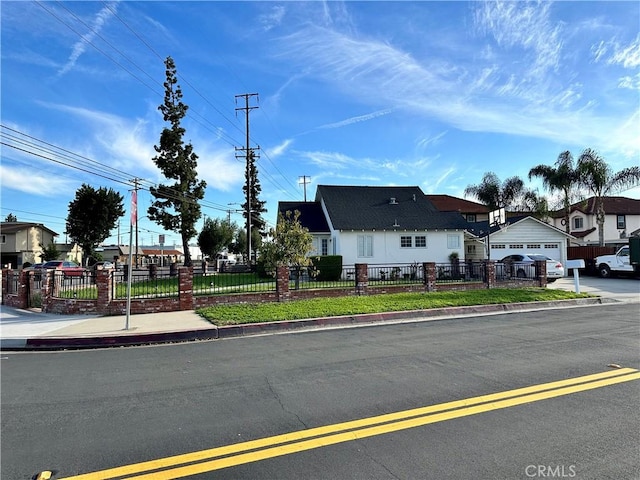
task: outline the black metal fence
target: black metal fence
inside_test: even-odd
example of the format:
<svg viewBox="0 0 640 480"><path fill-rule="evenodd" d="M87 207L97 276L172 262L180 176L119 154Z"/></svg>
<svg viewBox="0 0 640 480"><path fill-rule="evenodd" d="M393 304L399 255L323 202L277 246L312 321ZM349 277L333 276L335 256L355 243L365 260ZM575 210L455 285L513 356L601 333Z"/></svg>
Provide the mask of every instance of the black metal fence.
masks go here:
<svg viewBox="0 0 640 480"><path fill-rule="evenodd" d="M153 269L148 271L142 270L133 270L131 273L131 296L135 298L152 298L177 297L179 293L179 282L178 278L174 272L170 270ZM112 287L112 298L119 299L126 298L128 289L129 273L126 269L111 272L113 276Z"/></svg>
<svg viewBox="0 0 640 480"><path fill-rule="evenodd" d="M536 267L534 263L503 263L495 263L496 277L496 282L512 280L512 279L536 281L537 277Z"/></svg>
<svg viewBox="0 0 640 480"><path fill-rule="evenodd" d="M436 283L476 282L483 282L486 278L486 266L484 262L462 262L458 263L437 263L435 267L435 277Z"/></svg>
<svg viewBox="0 0 640 480"><path fill-rule="evenodd" d="M260 275L256 272L239 272L235 273L219 273L215 272L203 274L204 273L194 273L193 280L193 295L231 294L238 293L255 293L272 291L276 291L276 279L270 276Z"/></svg>
<svg viewBox="0 0 640 480"><path fill-rule="evenodd" d="M70 298L84 300L94 300L98 298L97 289L95 282L94 272L90 271L86 271L81 274L69 275L62 271L53 271L53 283L52 296L60 298Z"/></svg>

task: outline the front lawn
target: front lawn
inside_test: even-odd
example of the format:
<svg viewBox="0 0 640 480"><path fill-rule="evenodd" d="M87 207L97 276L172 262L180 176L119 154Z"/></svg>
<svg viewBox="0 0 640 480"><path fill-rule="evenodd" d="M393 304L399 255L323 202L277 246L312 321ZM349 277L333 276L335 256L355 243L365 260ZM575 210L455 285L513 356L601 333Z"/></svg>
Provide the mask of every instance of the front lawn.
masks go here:
<svg viewBox="0 0 640 480"><path fill-rule="evenodd" d="M200 309L196 312L217 326L274 321L361 314L396 311L420 310L445 307L560 300L592 297L588 294L581 294L555 289L532 288L528 289L499 289L420 293L408 293L362 296L349 296L333 298L320 298L274 303L219 305Z"/></svg>

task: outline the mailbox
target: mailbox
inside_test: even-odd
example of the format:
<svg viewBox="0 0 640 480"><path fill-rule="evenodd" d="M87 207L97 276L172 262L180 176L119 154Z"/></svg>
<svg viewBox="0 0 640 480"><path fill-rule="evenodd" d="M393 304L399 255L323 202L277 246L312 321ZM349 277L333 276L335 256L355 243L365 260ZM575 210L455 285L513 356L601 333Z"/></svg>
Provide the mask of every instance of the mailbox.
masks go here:
<svg viewBox="0 0 640 480"><path fill-rule="evenodd" d="M576 269L585 268L585 263L584 259L575 259L573 260L567 260L566 264L566 268L569 269Z"/></svg>

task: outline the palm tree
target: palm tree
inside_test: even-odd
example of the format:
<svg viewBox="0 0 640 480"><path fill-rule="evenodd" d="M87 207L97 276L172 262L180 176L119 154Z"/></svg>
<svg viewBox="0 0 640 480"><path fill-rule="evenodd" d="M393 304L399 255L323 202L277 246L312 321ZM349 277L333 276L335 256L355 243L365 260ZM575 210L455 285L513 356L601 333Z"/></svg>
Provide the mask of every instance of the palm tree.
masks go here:
<svg viewBox="0 0 640 480"><path fill-rule="evenodd" d="M580 177L580 182L595 196L596 212L596 222L598 226L599 242L599 246L604 246L604 225L605 219L604 202L603 198L622 189L631 188L640 184L640 167L636 166L627 168L615 173L602 157L593 149L588 148L584 150L579 158L577 167Z"/></svg>
<svg viewBox="0 0 640 480"><path fill-rule="evenodd" d="M542 179L543 185L550 193L557 191L562 193L563 199L564 222L566 233L570 234L570 228L569 217L571 205L573 187L577 185L579 178L577 168L574 168L574 164L572 155L568 150L560 153L555 163L555 167L542 164L532 168L529 172L528 176L530 181L534 177L538 177Z"/></svg>
<svg viewBox="0 0 640 480"><path fill-rule="evenodd" d="M464 191L464 196L471 196L476 198L491 210L495 210L502 207L506 208L510 208L514 206L518 200L522 198L525 193L524 183L518 176L510 177L502 183L495 173L487 171L484 175L480 184L467 186Z"/></svg>

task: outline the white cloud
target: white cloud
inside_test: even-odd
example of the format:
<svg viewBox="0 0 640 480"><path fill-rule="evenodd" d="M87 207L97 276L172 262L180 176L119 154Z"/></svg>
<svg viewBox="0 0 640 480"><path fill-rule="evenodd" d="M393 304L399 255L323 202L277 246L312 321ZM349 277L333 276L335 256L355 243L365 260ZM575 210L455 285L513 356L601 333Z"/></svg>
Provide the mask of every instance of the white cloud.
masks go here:
<svg viewBox="0 0 640 480"><path fill-rule="evenodd" d="M33 166L29 167L17 167L12 165L0 164L0 176L2 179L2 188L23 192L31 195L47 197L53 197L57 196L62 192L67 192L75 189L77 182L52 174L40 169L34 169Z"/></svg>
<svg viewBox="0 0 640 480"><path fill-rule="evenodd" d="M280 5L276 5L270 8L270 12L258 16L258 20L266 32L280 25L284 17L286 12L284 6Z"/></svg>
<svg viewBox="0 0 640 480"><path fill-rule="evenodd" d="M618 45L615 46L615 51L611 58L608 61L608 63L621 65L625 68L635 68L640 66L640 33L633 42L626 46L622 47Z"/></svg>
<svg viewBox="0 0 640 480"><path fill-rule="evenodd" d="M65 65L58 71L58 75L61 76L70 71L75 66L77 61L94 39L98 36L104 25L115 13L117 6L117 2L112 2L101 9L95 17L88 33L82 36L81 40L75 43L72 49L72 52Z"/></svg>
<svg viewBox="0 0 640 480"><path fill-rule="evenodd" d="M282 143L271 148L267 150L268 156L273 159L278 157L285 153L290 145L293 143L293 139L285 139Z"/></svg>
<svg viewBox="0 0 640 480"><path fill-rule="evenodd" d="M338 128L361 122L366 121L380 117L391 113L394 109L384 109L364 115L352 117L341 121L329 124L322 125L317 129L329 129Z"/></svg>

